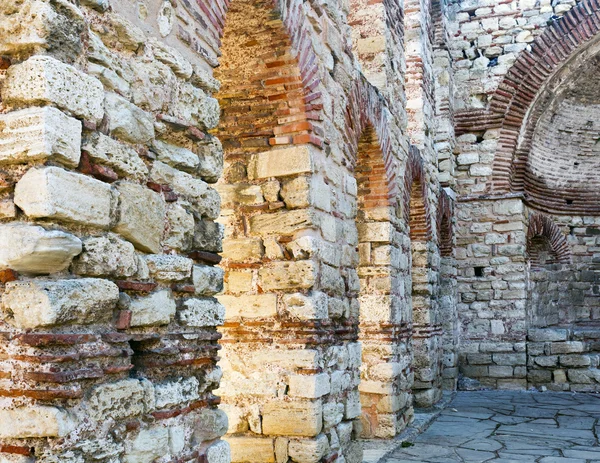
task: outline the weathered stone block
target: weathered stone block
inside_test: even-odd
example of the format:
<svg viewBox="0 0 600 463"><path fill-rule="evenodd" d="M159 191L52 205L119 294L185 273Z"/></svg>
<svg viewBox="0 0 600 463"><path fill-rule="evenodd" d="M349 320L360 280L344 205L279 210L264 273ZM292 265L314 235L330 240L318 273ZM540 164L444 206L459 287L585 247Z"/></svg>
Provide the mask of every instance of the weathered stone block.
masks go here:
<svg viewBox="0 0 600 463"><path fill-rule="evenodd" d="M13 164L50 159L71 167L75 167L79 164L82 126L81 122L66 115L54 107L44 107L42 108L29 108L0 115L0 163Z"/></svg>
<svg viewBox="0 0 600 463"><path fill-rule="evenodd" d="M205 299L189 299L183 302L182 307L178 312L178 319L181 324L186 326L201 327L208 327L219 326L223 324L225 320L225 315L226 311L222 304L210 297Z"/></svg>
<svg viewBox="0 0 600 463"><path fill-rule="evenodd" d="M219 253L223 251L222 242L224 232L223 225L213 221L205 220L196 220L193 241L193 247L197 250L203 250L216 253Z"/></svg>
<svg viewBox="0 0 600 463"><path fill-rule="evenodd" d="M18 438L63 437L70 433L73 429L75 424L72 418L64 411L55 407L35 405L9 409L0 410L0 438L9 439Z"/></svg>
<svg viewBox="0 0 600 463"><path fill-rule="evenodd" d="M78 255L82 249L82 244L80 239L73 235L59 231L50 231L38 226L19 224L1 224L0 229L0 269L12 269L22 273L47 274L61 271L67 268L74 256Z"/></svg>
<svg viewBox="0 0 600 463"><path fill-rule="evenodd" d="M285 295L283 300L286 309L291 316L304 320L324 319L328 317L328 297L324 293L314 292L308 296L301 293L296 293L288 295Z"/></svg>
<svg viewBox="0 0 600 463"><path fill-rule="evenodd" d="M311 148L308 145L279 149L275 149L254 155L251 159L248 174L251 179L258 179L272 177L286 176L296 174L312 172Z"/></svg>
<svg viewBox="0 0 600 463"><path fill-rule="evenodd" d="M311 375L291 375L289 378L289 395L291 396L314 399L320 398L330 392L330 379L328 374L322 373L321 374Z"/></svg>
<svg viewBox="0 0 600 463"><path fill-rule="evenodd" d="M300 210L285 211L269 214L261 214L251 217L250 224L252 233L259 235L290 235L304 229L316 227L316 222L311 211L307 209L298 209Z"/></svg>
<svg viewBox="0 0 600 463"><path fill-rule="evenodd" d="M583 342L579 341L569 341L565 342L553 342L550 349L552 354L560 354L577 353L584 352L585 346Z"/></svg>
<svg viewBox="0 0 600 463"><path fill-rule="evenodd" d="M151 428L141 430L133 441L128 442L125 453L122 459L124 463L149 463L169 453L169 433L167 427L160 426L156 426Z"/></svg>
<svg viewBox="0 0 600 463"><path fill-rule="evenodd" d="M176 311L176 304L169 290L162 290L145 297L136 298L131 301L130 308L132 313L131 322L131 327L142 326L164 325L170 322Z"/></svg>
<svg viewBox="0 0 600 463"><path fill-rule="evenodd" d="M261 240L256 238L243 238L241 239L226 239L223 243L223 251L222 255L224 259L229 259L235 262L256 261L261 260L264 250Z"/></svg>
<svg viewBox="0 0 600 463"><path fill-rule="evenodd" d="M157 154L158 160L171 166L178 169L193 171L199 164L200 160L198 156L188 149L170 144L160 140L155 140L152 145L153 149Z"/></svg>
<svg viewBox="0 0 600 463"><path fill-rule="evenodd" d="M323 427L322 415L323 409L321 401L286 402L278 400L270 402L264 405L262 410L263 418L263 433L270 435L303 436L311 437L318 435Z"/></svg>
<svg viewBox="0 0 600 463"><path fill-rule="evenodd" d="M252 318L265 318L277 316L277 298L276 294L260 294L258 295L248 295L240 296L222 295L218 296L218 300L226 308L226 319L230 319L235 317Z"/></svg>
<svg viewBox="0 0 600 463"><path fill-rule="evenodd" d="M146 143L153 139L155 135L154 128L154 122L152 116L123 98L113 93L106 94L106 110L109 120L109 130L111 134L118 138L131 143Z"/></svg>
<svg viewBox="0 0 600 463"><path fill-rule="evenodd" d="M128 277L134 275L137 271L138 266L134 246L130 243L121 239L117 235L109 234L106 236L96 236L85 238L83 242L83 251L79 257L73 262L72 271L77 274L93 276Z"/></svg>
<svg viewBox="0 0 600 463"><path fill-rule="evenodd" d="M182 256L161 254L155 255L157 254L144 256L150 275L157 280L168 281L180 281L188 278L192 275L193 260Z"/></svg>
<svg viewBox="0 0 600 463"><path fill-rule="evenodd" d="M274 438L250 437L238 437L228 436L225 440L229 443L231 451L231 463L275 463L274 442Z"/></svg>
<svg viewBox="0 0 600 463"><path fill-rule="evenodd" d="M178 204L172 204L167 208L166 217L168 225L167 233L164 242L165 246L182 251L187 251L191 248L193 239L195 223L193 215L180 205Z"/></svg>
<svg viewBox="0 0 600 463"><path fill-rule="evenodd" d="M193 376L185 379L180 378L175 381L170 381L154 385L154 392L156 407L161 408L171 407L188 402L196 400L199 398L199 380Z"/></svg>
<svg viewBox="0 0 600 463"><path fill-rule="evenodd" d="M264 291L294 289L308 289L315 285L317 269L315 263L311 261L295 261L293 262L273 262L268 267L264 267L259 270L260 285Z"/></svg>
<svg viewBox="0 0 600 463"><path fill-rule="evenodd" d="M145 187L132 183L122 182L117 185L119 209L118 220L113 230L130 241L141 250L154 253L160 252L161 248L160 244L164 228L165 216L165 206L164 201L160 195Z"/></svg>
<svg viewBox="0 0 600 463"><path fill-rule="evenodd" d="M33 56L23 63L10 67L1 91L3 102L8 105L17 106L30 106L42 104L52 104L65 111L81 118L94 122L99 122L104 116L104 90L100 81L81 72L72 66L63 63L49 56Z"/></svg>
<svg viewBox="0 0 600 463"><path fill-rule="evenodd" d="M118 287L110 281L92 278L70 280L44 281L39 280L24 282L15 281L6 284L6 289L2 301L4 307L12 312L15 325L21 328L34 328L69 323L89 323L109 320L112 315L112 310L115 306L119 297Z"/></svg>
<svg viewBox="0 0 600 463"><path fill-rule="evenodd" d="M321 434L313 439L294 439L290 440L288 449L289 455L292 461L306 463L319 463L329 450L329 442L325 434Z"/></svg>
<svg viewBox="0 0 600 463"><path fill-rule="evenodd" d="M192 272L192 276L196 294L203 296L212 296L222 291L223 289L223 278L224 272L222 268L202 265L194 265Z"/></svg>
<svg viewBox="0 0 600 463"><path fill-rule="evenodd" d="M90 417L94 420L101 421L111 418L116 420L139 415L145 412L151 411L154 407L154 398L152 390L142 384L142 382L136 379L126 379L114 383L104 384L98 386L93 389L87 402Z"/></svg>
<svg viewBox="0 0 600 463"><path fill-rule="evenodd" d="M230 446L228 442L224 441L219 441L209 446L205 453L207 463L230 463L232 460Z"/></svg>
<svg viewBox="0 0 600 463"><path fill-rule="evenodd" d="M48 218L90 226L106 228L110 225L110 217L112 198L111 189L109 185L84 175L66 171L57 167L32 168L22 177L15 187L15 204L21 208L27 216L34 218Z"/></svg>
<svg viewBox="0 0 600 463"><path fill-rule="evenodd" d="M528 329L528 340L535 342L544 342L567 341L567 329Z"/></svg>
<svg viewBox="0 0 600 463"><path fill-rule="evenodd" d="M148 169L136 151L131 147L98 132L93 132L84 138L83 144L81 150L87 152L91 159L100 164L106 165L112 168L119 174L135 179L144 179L148 174Z"/></svg>

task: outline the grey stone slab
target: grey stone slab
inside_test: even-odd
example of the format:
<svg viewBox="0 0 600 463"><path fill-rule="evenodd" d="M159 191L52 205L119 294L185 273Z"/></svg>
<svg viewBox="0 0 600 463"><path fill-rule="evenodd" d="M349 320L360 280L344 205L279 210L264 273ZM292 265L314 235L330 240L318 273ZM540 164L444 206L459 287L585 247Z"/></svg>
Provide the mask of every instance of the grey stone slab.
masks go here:
<svg viewBox="0 0 600 463"><path fill-rule="evenodd" d="M460 445L461 448L476 450L489 451L495 451L500 450L503 446L499 441L492 439L475 439L464 443L464 444Z"/></svg>
<svg viewBox="0 0 600 463"><path fill-rule="evenodd" d="M594 447L581 447L577 446L570 449L563 450L564 456L572 458L593 459L600 458L600 447L592 448Z"/></svg>
<svg viewBox="0 0 600 463"><path fill-rule="evenodd" d="M488 461L492 459L496 456L494 452L475 450L461 448L457 448L456 452L465 462L478 463L482 463Z"/></svg>
<svg viewBox="0 0 600 463"><path fill-rule="evenodd" d="M540 460L540 463L586 463L585 459L572 458L556 457L545 457Z"/></svg>

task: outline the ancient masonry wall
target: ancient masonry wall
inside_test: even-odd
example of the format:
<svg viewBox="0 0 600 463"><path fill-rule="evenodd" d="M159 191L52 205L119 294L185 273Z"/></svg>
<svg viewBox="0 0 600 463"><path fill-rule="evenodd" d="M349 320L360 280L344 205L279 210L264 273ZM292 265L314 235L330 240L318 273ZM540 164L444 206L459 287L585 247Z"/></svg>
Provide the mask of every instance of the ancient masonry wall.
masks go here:
<svg viewBox="0 0 600 463"><path fill-rule="evenodd" d="M223 271L215 266L221 249L222 229L214 220L219 216L220 198L212 184L221 176L223 154L219 141L207 132L219 122L219 105L212 95L220 86L209 74L211 58L204 48L208 40L216 48L211 16L184 1L175 13L172 3L112 2L89 0L82 2L25 0L0 2L0 52L2 59L0 134L0 275L1 287L0 356L0 460L4 462L82 462L201 461L224 463L230 460L228 443L219 439L227 430L227 418L213 392L219 385L222 370L217 366L220 336L215 327L224 323L225 309L213 296L222 289ZM194 25L203 23L208 32L197 38Z"/></svg>

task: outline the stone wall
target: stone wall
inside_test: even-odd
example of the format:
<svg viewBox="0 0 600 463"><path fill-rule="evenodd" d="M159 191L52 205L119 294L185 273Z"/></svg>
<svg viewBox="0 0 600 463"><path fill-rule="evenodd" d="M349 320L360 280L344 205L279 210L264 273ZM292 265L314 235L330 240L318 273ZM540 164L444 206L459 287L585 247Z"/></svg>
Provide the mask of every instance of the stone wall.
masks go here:
<svg viewBox="0 0 600 463"><path fill-rule="evenodd" d="M10 462L85 462L197 461L228 462L229 446L219 438L227 431L227 418L214 394L222 373L217 365L220 335L215 327L224 323L225 309L213 296L222 289L222 271L216 266L223 230L213 221L219 216L220 198L212 185L222 172L222 146L207 131L215 126L220 115L217 101L211 96L220 86L209 74L210 60L189 35L191 21L210 20L199 8L183 1L176 12L170 3L138 2L138 12L128 2L84 1L80 6L67 1L0 1L0 52L2 56L0 175L0 251L1 311L0 332L0 460Z"/></svg>

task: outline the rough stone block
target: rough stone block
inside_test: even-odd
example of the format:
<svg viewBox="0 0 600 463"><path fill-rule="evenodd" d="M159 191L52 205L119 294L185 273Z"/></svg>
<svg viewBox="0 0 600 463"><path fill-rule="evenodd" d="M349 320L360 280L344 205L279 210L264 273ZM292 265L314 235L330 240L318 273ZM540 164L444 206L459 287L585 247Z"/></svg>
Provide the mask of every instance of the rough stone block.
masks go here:
<svg viewBox="0 0 600 463"><path fill-rule="evenodd" d="M323 409L321 400L315 401L291 402L273 401L264 405L262 410L263 422L263 433L270 435L301 436L311 437L318 435L322 428L323 423L322 418Z"/></svg>
<svg viewBox="0 0 600 463"><path fill-rule="evenodd" d="M114 169L118 174L135 179L142 179L146 177L148 173L148 169L136 151L131 147L98 132L94 132L86 137L85 136L81 150L87 152L91 159L100 164L106 165Z"/></svg>
<svg viewBox="0 0 600 463"><path fill-rule="evenodd" d="M303 320L327 319L328 315L328 297L324 293L314 292L308 296L301 293L296 293L288 295L285 295L283 300L286 309L291 316Z"/></svg>
<svg viewBox="0 0 600 463"><path fill-rule="evenodd" d="M180 205L178 204L171 204L167 209L166 216L168 227L167 233L164 242L165 246L182 251L187 251L191 248L193 239L195 223L193 215Z"/></svg>
<svg viewBox="0 0 600 463"><path fill-rule="evenodd" d="M184 379L180 378L175 381L170 381L154 385L155 404L157 408L162 408L171 407L199 399L199 383L198 379L194 377Z"/></svg>
<svg viewBox="0 0 600 463"><path fill-rule="evenodd" d="M244 238L240 239L226 239L223 243L223 251L222 255L224 259L229 259L235 262L257 261L261 259L264 252L264 249L261 240L256 238Z"/></svg>
<svg viewBox="0 0 600 463"><path fill-rule="evenodd" d="M231 463L275 463L274 442L274 438L252 437L238 437L228 436L225 440L229 443L231 451Z"/></svg>
<svg viewBox="0 0 600 463"><path fill-rule="evenodd" d="M329 450L329 442L325 434L321 434L313 439L294 439L290 440L288 449L289 455L292 461L306 463L319 463Z"/></svg>
<svg viewBox="0 0 600 463"><path fill-rule="evenodd" d="M567 329L528 329L528 340L534 342L546 342L567 341Z"/></svg>
<svg viewBox="0 0 600 463"><path fill-rule="evenodd" d="M123 463L149 463L160 457L168 454L169 450L169 435L168 428L158 425L151 428L141 430L133 441L128 442L125 453L122 459Z"/></svg>
<svg viewBox="0 0 600 463"><path fill-rule="evenodd" d="M223 289L223 280L224 272L222 268L203 265L195 265L192 270L192 276L196 294L202 296L212 296L222 291Z"/></svg>
<svg viewBox="0 0 600 463"><path fill-rule="evenodd" d="M276 294L260 294L258 295L248 295L240 296L222 295L218 296L218 300L226 309L226 320L237 317L250 318L265 318L277 316L277 298Z"/></svg>
<svg viewBox="0 0 600 463"><path fill-rule="evenodd" d="M260 285L263 290L268 291L274 290L307 289L311 288L316 282L317 270L315 263L311 261L295 261L291 262L273 262L268 267L264 267L259 270L259 275Z"/></svg>
<svg viewBox="0 0 600 463"><path fill-rule="evenodd" d="M157 280L168 281L180 281L188 278L192 275L193 260L182 256L161 254L159 255L150 255L144 256L150 275Z"/></svg>
<svg viewBox="0 0 600 463"><path fill-rule="evenodd" d="M92 278L51 281L43 281L39 280L24 282L17 281L7 283L5 292L2 299L3 306L12 312L15 325L24 329L70 323L89 323L108 320L112 315L112 310L115 306L119 297L118 287L110 281Z"/></svg>
<svg viewBox="0 0 600 463"><path fill-rule="evenodd" d="M130 308L132 313L131 322L131 327L142 326L167 325L170 322L176 311L176 304L169 290L162 290L145 297L136 298L131 301Z"/></svg>
<svg viewBox="0 0 600 463"><path fill-rule="evenodd" d="M312 228L317 225L312 213L307 209L298 209L300 210L284 211L275 213L254 215L250 220L250 225L252 233L259 235L290 235L305 229Z"/></svg>
<svg viewBox="0 0 600 463"><path fill-rule="evenodd" d="M81 122L66 115L54 107L44 107L42 108L29 108L0 115L0 163L10 164L44 160L48 159L59 162L70 167L75 167L79 164L82 126Z"/></svg>
<svg viewBox="0 0 600 463"><path fill-rule="evenodd" d="M312 399L316 399L322 397L330 392L330 380L329 375L325 373L314 375L291 375L289 378L289 395L292 396Z"/></svg>
<svg viewBox="0 0 600 463"><path fill-rule="evenodd" d="M75 424L72 418L64 411L56 407L35 405L9 409L0 410L0 438L7 439L20 438L59 437L63 437L70 433L73 429Z"/></svg>
<svg viewBox="0 0 600 463"><path fill-rule="evenodd" d="M209 298L204 299L189 299L183 302L182 307L178 312L178 319L181 324L186 326L201 327L208 327L219 326L223 324L225 320L225 307L215 299Z"/></svg>
<svg viewBox="0 0 600 463"><path fill-rule="evenodd" d="M106 236L96 236L85 238L83 242L83 252L73 261L72 271L77 274L91 276L128 277L137 273L138 265L135 250L132 244L119 238L117 235L109 234Z"/></svg>
<svg viewBox="0 0 600 463"><path fill-rule="evenodd" d="M209 446L205 453L207 463L230 463L232 460L231 452L229 443L225 441L219 441Z"/></svg>
<svg viewBox="0 0 600 463"><path fill-rule="evenodd" d="M3 102L8 105L19 106L30 106L42 104L51 104L69 113L89 121L98 122L104 117L104 90L100 81L93 77L89 76L73 67L48 56L33 56L23 63L10 67L1 91Z"/></svg>
<svg viewBox="0 0 600 463"><path fill-rule="evenodd" d="M251 159L249 169L249 177L252 179L257 179L292 175L311 172L312 168L311 149L309 146L296 146L288 148L280 149L275 149L254 155Z"/></svg>
<svg viewBox="0 0 600 463"><path fill-rule="evenodd" d="M362 223L357 225L358 231L359 240L362 242L390 242L392 235L392 228L390 223L386 222L375 222L373 223Z"/></svg>
<svg viewBox="0 0 600 463"><path fill-rule="evenodd" d="M139 415L143 413L151 411L154 407L154 398L152 389L145 387L143 383L136 379L126 379L114 383L104 384L98 386L93 389L87 402L90 417L94 420L101 421L111 418L116 420Z"/></svg>
<svg viewBox="0 0 600 463"><path fill-rule="evenodd" d="M15 204L23 210L27 216L34 218L48 218L90 226L96 226L102 228L109 228L112 197L110 186L102 182L86 176L61 169L57 167L43 167L31 169L22 177L15 187Z"/></svg>
<svg viewBox="0 0 600 463"><path fill-rule="evenodd" d="M127 100L113 93L106 94L106 110L109 120L109 130L111 134L120 139L132 143L146 143L153 139L155 135L154 126L154 121L151 115L131 103Z"/></svg>
<svg viewBox="0 0 600 463"><path fill-rule="evenodd" d="M585 351L585 344L580 341L569 341L565 342L555 342L550 345L551 354L561 354L576 353L580 353Z"/></svg>
<svg viewBox="0 0 600 463"><path fill-rule="evenodd" d="M130 241L138 248L147 252L158 253L161 249L161 240L164 228L165 216L165 206L164 201L160 195L145 187L133 183L123 182L117 185L119 209L118 220L113 230Z"/></svg>
<svg viewBox="0 0 600 463"><path fill-rule="evenodd" d="M196 220L193 239L193 248L196 250L202 250L217 253L223 252L222 242L224 231L224 227L219 223L209 220Z"/></svg>
<svg viewBox="0 0 600 463"><path fill-rule="evenodd" d="M48 274L62 271L68 267L72 259L81 252L82 248L81 240L73 235L59 231L50 231L38 226L19 224L0 224L0 269L10 269L27 274Z"/></svg>
<svg viewBox="0 0 600 463"><path fill-rule="evenodd" d="M171 166L178 169L192 171L199 165L200 159L195 153L185 148L173 145L160 140L155 140L152 145L153 149L157 154L158 160Z"/></svg>
<svg viewBox="0 0 600 463"><path fill-rule="evenodd" d="M197 442L202 442L212 440L222 436L227 432L228 426L228 416L224 410L220 409L204 409L198 413L195 423L194 430L194 437Z"/></svg>

